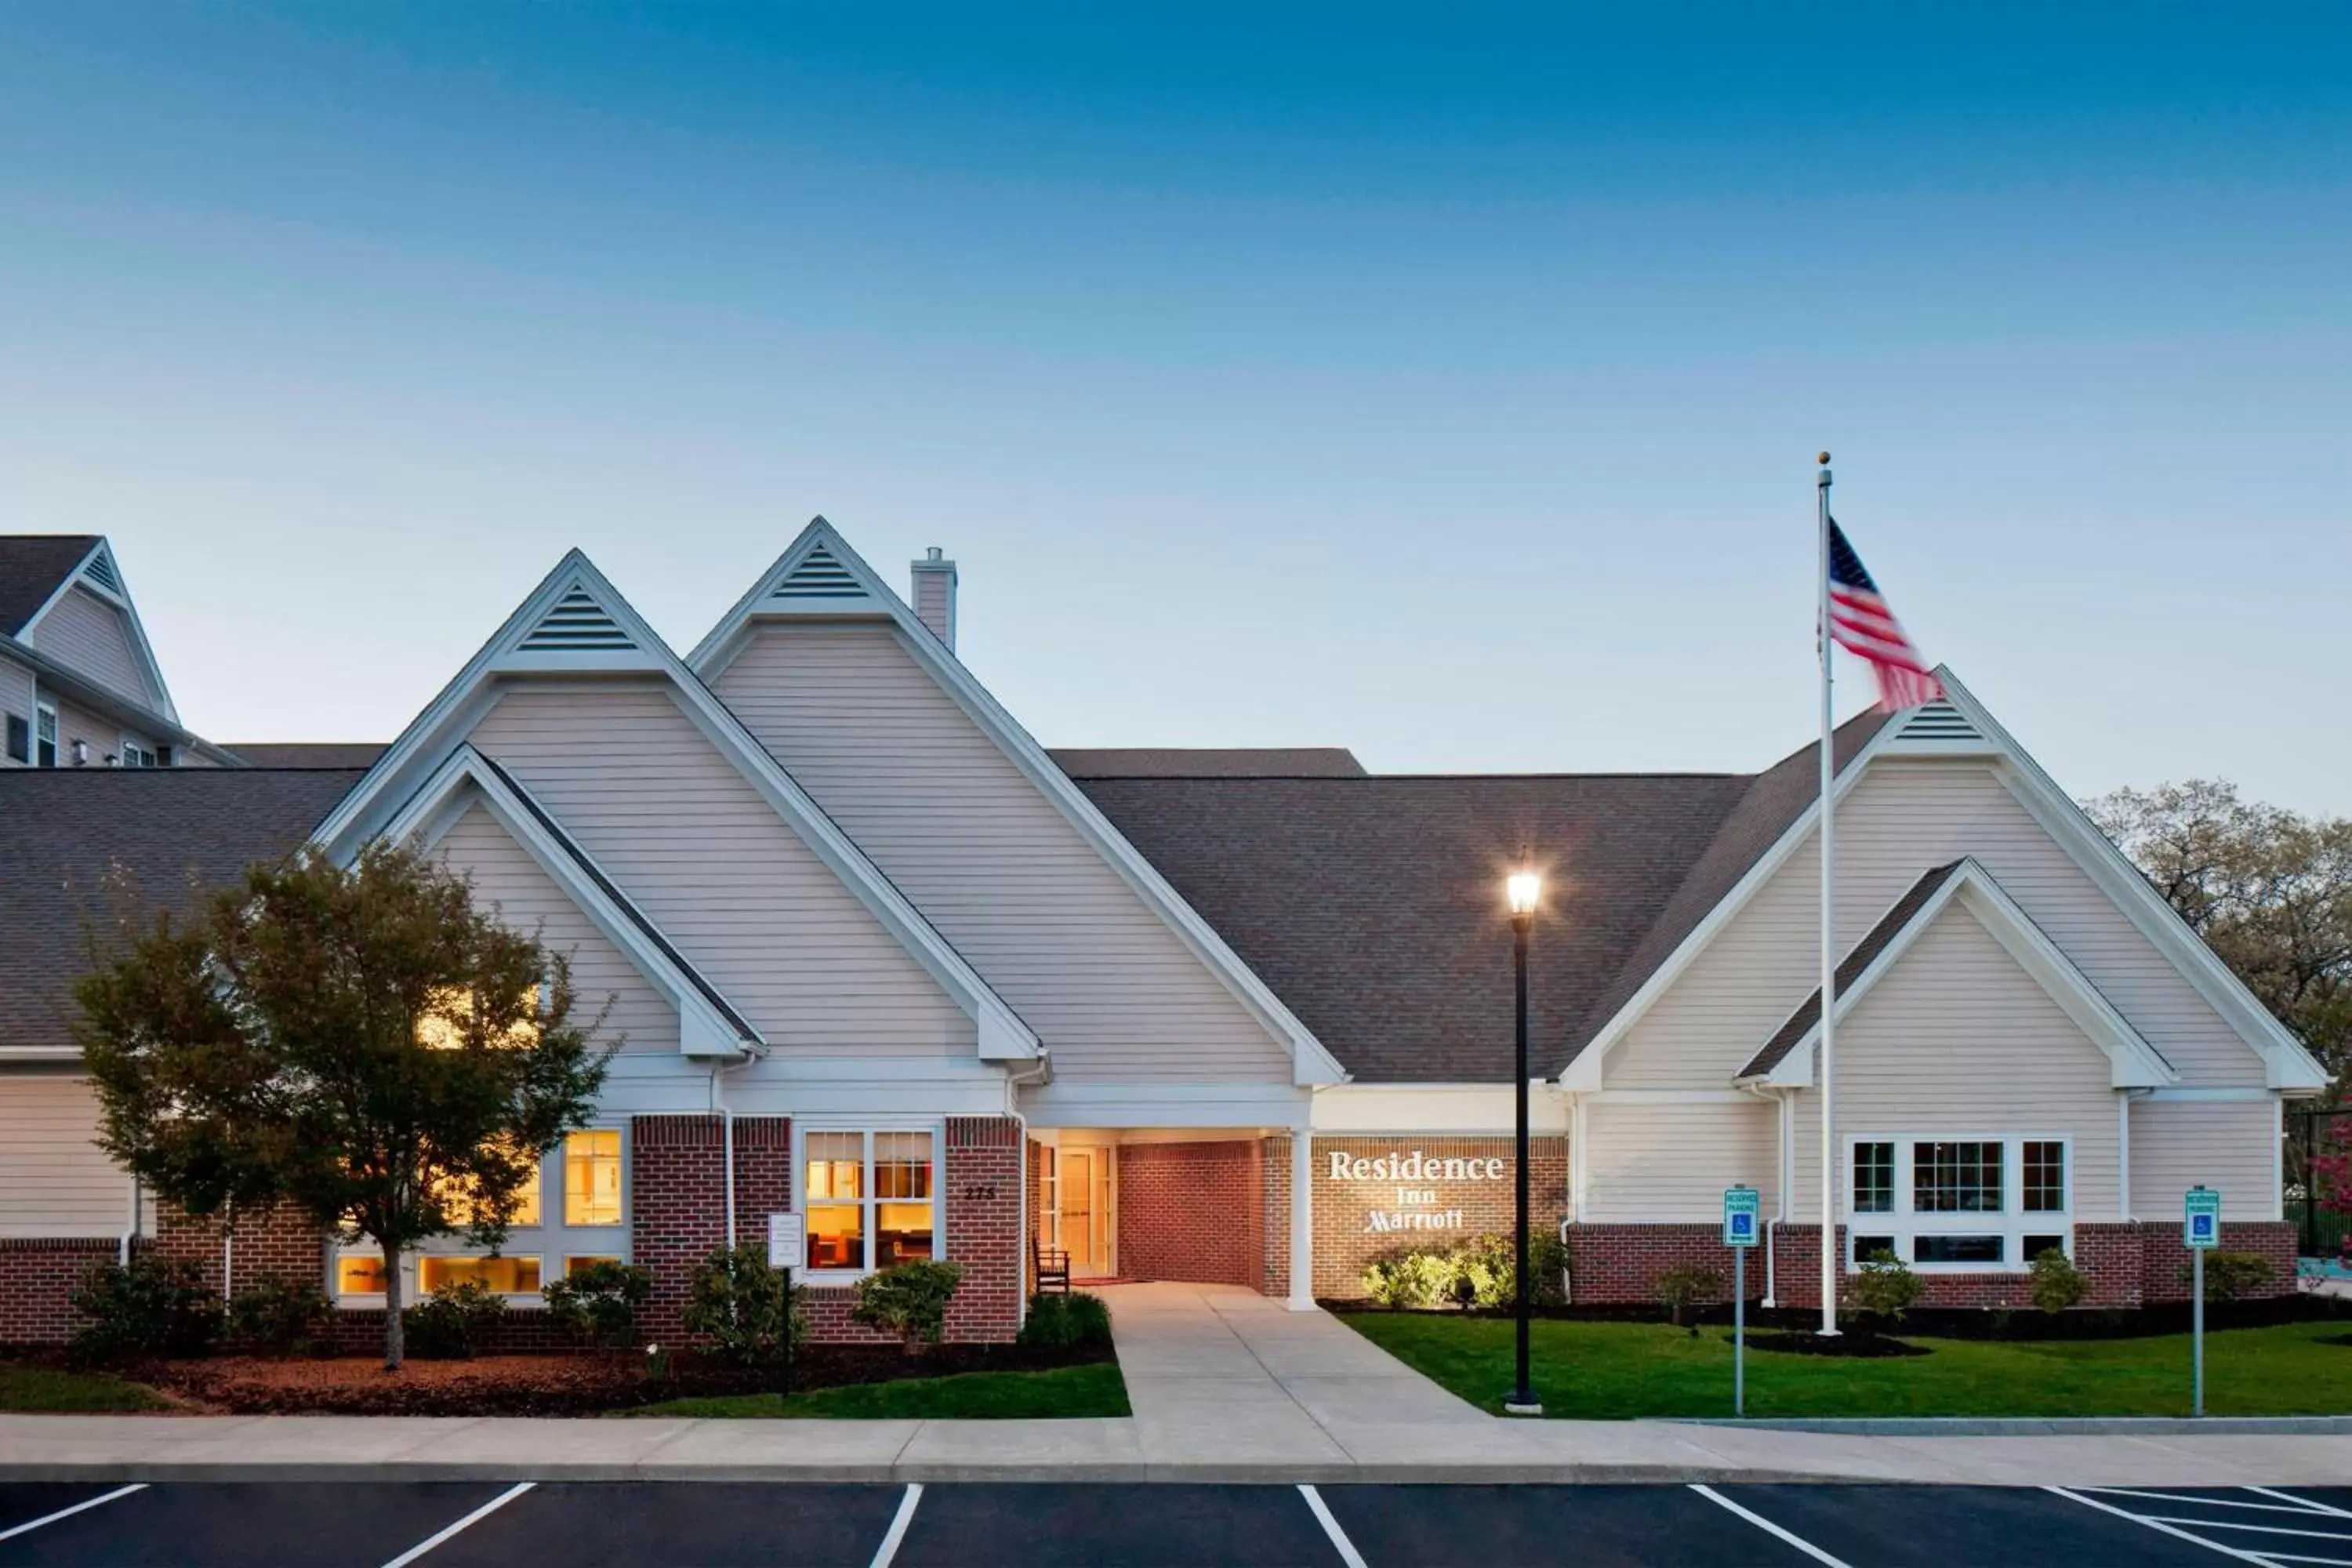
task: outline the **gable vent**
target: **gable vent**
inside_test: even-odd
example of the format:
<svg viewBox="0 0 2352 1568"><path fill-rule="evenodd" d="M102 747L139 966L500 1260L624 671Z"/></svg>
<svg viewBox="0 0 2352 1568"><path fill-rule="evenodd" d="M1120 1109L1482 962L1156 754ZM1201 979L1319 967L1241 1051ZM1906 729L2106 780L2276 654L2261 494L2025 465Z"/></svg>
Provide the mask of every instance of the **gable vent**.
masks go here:
<svg viewBox="0 0 2352 1568"><path fill-rule="evenodd" d="M1966 716L1948 701L1937 701L1923 706L1905 724L1898 738L1903 740L1977 742L1985 739Z"/></svg>
<svg viewBox="0 0 2352 1568"><path fill-rule="evenodd" d="M821 542L775 587L772 598L850 598L866 596L866 590L854 574Z"/></svg>
<svg viewBox="0 0 2352 1568"><path fill-rule="evenodd" d="M122 590L109 552L101 548L91 558L84 569L83 575L91 583L119 596Z"/></svg>
<svg viewBox="0 0 2352 1568"><path fill-rule="evenodd" d="M585 590L576 587L569 591L518 647L524 651L631 650L636 646L625 629Z"/></svg>

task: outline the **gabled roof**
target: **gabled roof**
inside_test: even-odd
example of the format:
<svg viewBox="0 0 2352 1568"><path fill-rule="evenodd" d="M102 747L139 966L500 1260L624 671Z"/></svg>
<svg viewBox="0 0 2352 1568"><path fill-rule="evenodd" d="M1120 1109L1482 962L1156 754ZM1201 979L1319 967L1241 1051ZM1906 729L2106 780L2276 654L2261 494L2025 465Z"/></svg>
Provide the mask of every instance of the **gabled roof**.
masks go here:
<svg viewBox="0 0 2352 1568"><path fill-rule="evenodd" d="M178 716L162 671L106 539L92 535L0 535L0 635L31 645L44 618L78 585L121 614L131 650L150 692L118 694L137 699L139 707L178 725Z"/></svg>
<svg viewBox="0 0 2352 1568"><path fill-rule="evenodd" d="M142 911L191 910L209 889L232 884L252 862L273 859L299 848L307 832L359 778L356 771L277 772L255 769L23 769L0 770L0 1057L73 1058L78 1052L68 1029L71 983L89 967L89 939L101 936L114 911L106 881L119 872Z"/></svg>
<svg viewBox="0 0 2352 1568"><path fill-rule="evenodd" d="M759 1031L684 954L539 802L501 766L469 744L461 744L383 830L385 837L435 842L466 807L478 800L508 834L667 998L679 1014L681 1051L702 1057L763 1053L768 1044Z"/></svg>
<svg viewBox="0 0 2352 1568"><path fill-rule="evenodd" d="M1187 903L1153 863L1143 856L824 517L814 518L688 655L688 664L704 680L715 679L765 619L845 619L886 622L898 627L912 658L1246 1009L1286 1047L1294 1062L1294 1082L1305 1084L1341 1081L1347 1073L1320 1040L1231 947L1223 935Z"/></svg>
<svg viewBox="0 0 2352 1568"><path fill-rule="evenodd" d="M331 854L345 858L384 831L395 813L444 763L477 719L499 698L502 681L546 677L582 679L638 676L664 682L689 720L856 897L975 1021L980 1054L984 1058L1035 1058L1040 1052L1035 1034L677 658L586 556L576 549L569 552L373 766L315 834Z"/></svg>
<svg viewBox="0 0 2352 1568"><path fill-rule="evenodd" d="M1072 779L1143 777L1280 777L1365 776L1366 771L1351 751L1341 747L1225 748L1055 748L1047 753Z"/></svg>
<svg viewBox="0 0 2352 1568"><path fill-rule="evenodd" d="M1838 966L1837 1016L1843 1021L1896 965L1912 944L1955 902L1960 902L2109 1059L2113 1088L2157 1088L2178 1080L2169 1064L2033 922L1979 862L1967 858L1931 868L1906 891ZM1810 1085L1813 1079L1813 1047L1820 1038L1822 993L1817 988L1737 1076L1737 1082L1762 1081L1783 1087Z"/></svg>
<svg viewBox="0 0 2352 1568"><path fill-rule="evenodd" d="M226 744L222 748L250 766L265 768L331 768L365 770L389 748L386 742L240 742Z"/></svg>

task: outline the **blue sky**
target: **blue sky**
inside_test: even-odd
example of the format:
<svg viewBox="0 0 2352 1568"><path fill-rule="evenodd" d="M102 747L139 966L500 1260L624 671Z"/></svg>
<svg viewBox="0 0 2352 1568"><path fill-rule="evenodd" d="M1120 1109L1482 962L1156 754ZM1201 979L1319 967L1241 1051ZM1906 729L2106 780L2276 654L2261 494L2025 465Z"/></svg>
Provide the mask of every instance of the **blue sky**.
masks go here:
<svg viewBox="0 0 2352 1568"><path fill-rule="evenodd" d="M2352 542L2352 11L2189 6L1171 7L1156 21L1069 8L175 5L48 2L0 10L0 527L110 533L189 721L227 740L392 735L569 545L583 545L682 650L816 511L888 572L935 542L962 563L965 658L1049 744L1349 744L1382 770L1753 768L1811 731L1812 451L1837 451L1839 515L1915 631L2075 791L2217 773L2295 807L2352 812L2342 627Z"/></svg>

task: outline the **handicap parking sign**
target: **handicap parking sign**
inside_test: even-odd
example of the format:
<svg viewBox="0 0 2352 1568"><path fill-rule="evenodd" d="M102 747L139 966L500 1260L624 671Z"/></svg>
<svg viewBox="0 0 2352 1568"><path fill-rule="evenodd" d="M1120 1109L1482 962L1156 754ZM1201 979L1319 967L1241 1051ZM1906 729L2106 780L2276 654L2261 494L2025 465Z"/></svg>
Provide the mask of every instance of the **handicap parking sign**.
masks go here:
<svg viewBox="0 0 2352 1568"><path fill-rule="evenodd" d="M2184 1214L2184 1246L2192 1249L2213 1249L2219 1247L2221 1194L2218 1190L2199 1186L2185 1193Z"/></svg>
<svg viewBox="0 0 2352 1568"><path fill-rule="evenodd" d="M1759 1243L1758 1224L1760 1209L1760 1194L1753 1187L1734 1187L1724 1193L1723 1246L1738 1248L1756 1247Z"/></svg>

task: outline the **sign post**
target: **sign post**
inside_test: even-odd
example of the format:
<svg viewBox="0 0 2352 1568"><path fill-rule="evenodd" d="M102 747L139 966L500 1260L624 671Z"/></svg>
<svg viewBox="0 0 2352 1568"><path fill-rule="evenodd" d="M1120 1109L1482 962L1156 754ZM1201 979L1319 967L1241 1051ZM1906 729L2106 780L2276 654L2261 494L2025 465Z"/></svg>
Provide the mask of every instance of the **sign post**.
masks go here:
<svg viewBox="0 0 2352 1568"><path fill-rule="evenodd" d="M2185 1193L2183 1244L2192 1258L2192 1415L2201 1417L2204 1413L2204 1254L2219 1246L2221 1194L2200 1184Z"/></svg>
<svg viewBox="0 0 2352 1568"><path fill-rule="evenodd" d="M1744 1415L1744 1351L1745 1259L1747 1251L1758 1246L1760 1193L1753 1187L1741 1186L1725 1190L1724 1196L1722 1243L1733 1250L1735 1262L1734 1298L1735 1324L1734 1345L1735 1416Z"/></svg>
<svg viewBox="0 0 2352 1568"><path fill-rule="evenodd" d="M780 1392L789 1399L791 1387L792 1329L792 1271L804 1252L804 1223L802 1215L788 1213L771 1213L768 1216L768 1259L772 1268L781 1270L783 1278L784 1318L781 1384Z"/></svg>

